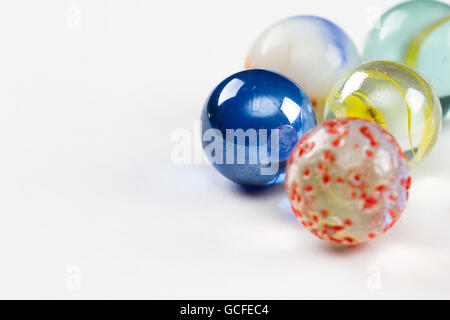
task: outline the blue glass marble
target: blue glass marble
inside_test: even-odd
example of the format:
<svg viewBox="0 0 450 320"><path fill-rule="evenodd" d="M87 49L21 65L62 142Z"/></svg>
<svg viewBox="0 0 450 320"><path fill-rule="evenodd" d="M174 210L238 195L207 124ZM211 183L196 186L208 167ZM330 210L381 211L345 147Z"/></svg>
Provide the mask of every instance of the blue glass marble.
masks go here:
<svg viewBox="0 0 450 320"><path fill-rule="evenodd" d="M256 186L263 186L284 182L286 164L288 157L300 138L307 132L316 125L315 115L310 100L299 86L280 74L265 70L253 69L237 73L229 77L222 82L212 91L205 104L201 115L202 131L202 144L206 155L215 168L224 176L230 180L243 185Z"/></svg>

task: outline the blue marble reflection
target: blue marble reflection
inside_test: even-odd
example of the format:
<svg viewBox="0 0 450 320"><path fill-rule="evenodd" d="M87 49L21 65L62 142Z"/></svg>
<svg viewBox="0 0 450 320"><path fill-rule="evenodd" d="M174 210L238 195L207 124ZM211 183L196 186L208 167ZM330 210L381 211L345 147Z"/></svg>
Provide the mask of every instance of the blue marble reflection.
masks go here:
<svg viewBox="0 0 450 320"><path fill-rule="evenodd" d="M201 117L202 127L202 140L203 148L209 160L220 173L230 180L243 185L263 186L284 182L286 163L290 153L297 143L300 137L316 125L315 115L310 101L301 88L285 77L279 74L264 70L253 69L240 72L231 76L218 85L212 92L205 103Z"/></svg>

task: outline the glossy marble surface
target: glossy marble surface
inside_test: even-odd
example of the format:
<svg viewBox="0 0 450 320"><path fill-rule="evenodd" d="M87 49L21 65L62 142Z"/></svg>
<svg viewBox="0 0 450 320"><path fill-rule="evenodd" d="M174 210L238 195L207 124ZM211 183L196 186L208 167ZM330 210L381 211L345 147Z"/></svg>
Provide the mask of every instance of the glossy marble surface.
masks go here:
<svg viewBox="0 0 450 320"><path fill-rule="evenodd" d="M286 160L301 136L316 125L313 108L307 96L296 84L283 76L276 73L264 70L247 70L233 75L227 78L216 87L206 101L201 117L202 125L202 141L204 150L212 164L222 175L235 182L245 185L269 185L284 181L284 176ZM237 137L227 136L227 130L233 130ZM239 139L239 130L248 135L243 139Z"/></svg>
<svg viewBox="0 0 450 320"><path fill-rule="evenodd" d="M300 142L293 152L288 165L286 183L286 188L292 208L299 222L320 239L343 245L353 245L363 243L381 235L392 227L405 209L411 182L407 160L392 135L373 122L355 118L351 119L335 119L322 123L302 138Z"/></svg>
<svg viewBox="0 0 450 320"><path fill-rule="evenodd" d="M343 30L331 21L317 16L296 16L278 22L271 26L263 32L259 36L253 43L248 53L245 64L246 69L257 68L272 70L284 74L300 85L306 92L315 108L318 122L322 120L324 102L329 91L334 83L338 78L358 65L360 61L358 52L353 42Z"/></svg>
<svg viewBox="0 0 450 320"><path fill-rule="evenodd" d="M367 61L380 59L400 62L415 68L432 84L441 99L444 110L448 112L450 91L450 6L444 2L434 1L417 0L402 3L385 12L367 37L363 54L363 59Z"/></svg>
<svg viewBox="0 0 450 320"><path fill-rule="evenodd" d="M441 130L442 118L442 112L439 100L434 90L423 77L410 68L394 62L384 61L370 61L359 66L349 74L340 79L331 91L327 99L326 110L326 119L349 117L355 117L374 121L392 133L409 159L410 165L414 167L421 163L433 148Z"/></svg>

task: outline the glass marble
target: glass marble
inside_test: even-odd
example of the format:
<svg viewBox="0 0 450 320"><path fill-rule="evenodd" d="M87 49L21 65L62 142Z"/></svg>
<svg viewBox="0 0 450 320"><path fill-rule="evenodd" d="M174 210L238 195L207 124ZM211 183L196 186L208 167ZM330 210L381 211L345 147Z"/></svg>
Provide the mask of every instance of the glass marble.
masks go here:
<svg viewBox="0 0 450 320"><path fill-rule="evenodd" d="M360 62L360 56L354 43L342 29L327 19L315 16L297 16L286 19L274 24L262 33L253 43L247 55L245 65L246 69L258 68L276 71L289 77L302 87L311 100L316 112L317 121L320 122L323 118L323 109L325 100L332 86L342 75L356 67Z"/></svg>
<svg viewBox="0 0 450 320"><path fill-rule="evenodd" d="M418 70L433 86L441 100L443 109L447 111L449 107L450 89L450 8L448 4L437 1L410 1L399 4L383 14L368 36L363 53L363 61L378 60L389 60L403 63Z"/></svg>
<svg viewBox="0 0 450 320"><path fill-rule="evenodd" d="M256 69L243 71L235 74L222 81L212 92L205 103L201 116L203 148L209 160L220 173L230 180L243 185L260 186L275 184L284 181L287 158L301 136L316 125L314 112L310 100L299 86L284 76L270 71Z"/></svg>
<svg viewBox="0 0 450 320"><path fill-rule="evenodd" d="M433 148L441 130L442 112L439 100L434 90L423 77L410 68L394 62L386 61L371 61L361 65L338 81L330 92L326 102L325 119L351 117L362 118L376 122L394 135L410 162L410 166L414 167L421 163Z"/></svg>
<svg viewBox="0 0 450 320"><path fill-rule="evenodd" d="M353 118L332 119L317 126L303 137L292 153L287 167L285 187L294 213L300 223L320 239L344 245L353 245L362 243L381 235L391 228L399 218L406 207L411 180L407 160L393 136L375 123L366 120Z"/></svg>

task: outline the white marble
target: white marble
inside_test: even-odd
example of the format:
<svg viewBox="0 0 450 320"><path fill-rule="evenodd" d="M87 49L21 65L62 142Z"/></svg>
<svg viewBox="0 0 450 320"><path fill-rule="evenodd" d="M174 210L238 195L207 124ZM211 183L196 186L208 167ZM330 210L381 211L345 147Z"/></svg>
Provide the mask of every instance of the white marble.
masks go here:
<svg viewBox="0 0 450 320"><path fill-rule="evenodd" d="M245 64L246 69L256 68L272 70L283 74L293 80L305 90L316 110L316 116L318 121L322 120L324 102L333 85L342 75L356 67L360 61L358 52L352 40L347 36L343 30L328 20L313 16L299 16L289 18L276 23L264 31L253 43L248 53Z"/></svg>

